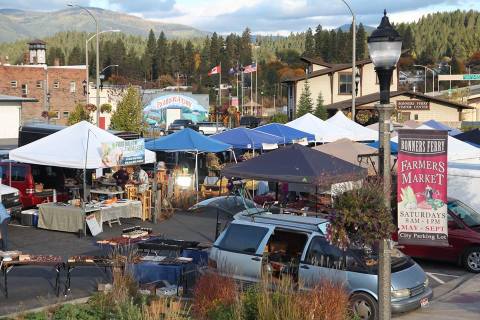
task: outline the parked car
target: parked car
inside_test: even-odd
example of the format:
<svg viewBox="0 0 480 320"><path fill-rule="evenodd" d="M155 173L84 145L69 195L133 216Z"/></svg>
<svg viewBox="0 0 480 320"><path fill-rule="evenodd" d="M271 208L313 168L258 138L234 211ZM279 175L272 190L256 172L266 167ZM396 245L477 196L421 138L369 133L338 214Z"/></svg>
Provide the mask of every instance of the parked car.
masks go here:
<svg viewBox="0 0 480 320"><path fill-rule="evenodd" d="M22 206L20 200L20 194L18 189L10 187L0 183L0 201L11 215L13 217L19 218L22 210Z"/></svg>
<svg viewBox="0 0 480 320"><path fill-rule="evenodd" d="M0 170L2 174L2 183L18 189L20 196L20 201L23 208L30 208L42 203L53 200L55 190L57 201L68 201L68 195L64 190L64 173L62 168L27 164L10 161L2 161L0 164ZM40 183L42 184L42 188L37 188Z"/></svg>
<svg viewBox="0 0 480 320"><path fill-rule="evenodd" d="M464 203L457 199L449 198L447 206L448 208L448 239L450 246L446 247L425 246L417 245L405 245L401 250L406 254L413 257L457 263L464 266L469 272L480 273L480 214Z"/></svg>
<svg viewBox="0 0 480 320"><path fill-rule="evenodd" d="M244 116L242 117L241 117L239 125L242 127L252 128L256 128L257 127L261 124L262 120L259 118L252 116Z"/></svg>
<svg viewBox="0 0 480 320"><path fill-rule="evenodd" d="M199 134L200 133L201 133L205 135L211 135L222 132L227 130L227 129L223 124L219 122L218 124L215 122L197 122Z"/></svg>
<svg viewBox="0 0 480 320"><path fill-rule="evenodd" d="M186 119L176 119L170 124L168 128L168 132L169 134L173 133L177 131L183 130L185 128L190 128L196 131L198 131L198 127L192 120Z"/></svg>
<svg viewBox="0 0 480 320"><path fill-rule="evenodd" d="M294 281L298 282L300 289L312 289L324 279L334 280L344 284L349 293L351 306L356 314L362 319L377 320L379 315L377 284L377 255L375 251L353 248L343 251L329 243L326 238L328 220L322 218L304 217L283 214L253 213L251 208L247 212L238 213L235 218L214 243L209 256L209 266L223 274L244 282L259 282L264 275L279 279L284 274L290 274ZM392 294L391 299L392 313L405 312L426 305L433 295L432 291L428 284L428 278L420 266L397 250L392 253L391 278Z"/></svg>

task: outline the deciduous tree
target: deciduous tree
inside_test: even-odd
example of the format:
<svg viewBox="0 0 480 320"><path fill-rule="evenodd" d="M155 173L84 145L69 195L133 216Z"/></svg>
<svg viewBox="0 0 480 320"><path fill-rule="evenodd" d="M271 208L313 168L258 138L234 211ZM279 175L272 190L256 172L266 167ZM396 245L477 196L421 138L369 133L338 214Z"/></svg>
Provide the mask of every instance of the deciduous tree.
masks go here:
<svg viewBox="0 0 480 320"><path fill-rule="evenodd" d="M127 90L124 97L117 106L117 108L111 119L111 129L118 130L134 132L140 133L143 128L142 114L143 110L138 90L134 87L130 86Z"/></svg>

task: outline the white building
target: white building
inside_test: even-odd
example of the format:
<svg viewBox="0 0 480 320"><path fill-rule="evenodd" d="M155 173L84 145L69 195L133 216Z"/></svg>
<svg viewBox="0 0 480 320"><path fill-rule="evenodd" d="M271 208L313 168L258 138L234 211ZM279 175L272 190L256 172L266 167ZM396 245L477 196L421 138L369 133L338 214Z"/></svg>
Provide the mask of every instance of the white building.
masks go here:
<svg viewBox="0 0 480 320"><path fill-rule="evenodd" d="M22 104L26 102L37 102L37 99L12 96L4 95L0 95L0 140L9 140L18 139L18 133L21 121L21 114Z"/></svg>

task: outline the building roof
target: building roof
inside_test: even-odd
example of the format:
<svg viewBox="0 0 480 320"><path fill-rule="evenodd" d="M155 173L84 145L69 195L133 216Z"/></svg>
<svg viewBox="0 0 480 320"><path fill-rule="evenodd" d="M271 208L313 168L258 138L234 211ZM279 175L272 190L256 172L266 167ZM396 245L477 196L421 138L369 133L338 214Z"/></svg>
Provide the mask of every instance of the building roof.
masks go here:
<svg viewBox="0 0 480 320"><path fill-rule="evenodd" d="M333 73L348 69L352 67L352 63L347 63L345 64L331 64L330 66L320 70L315 71L309 74L308 75L308 79L328 74ZM307 75L302 75L303 76L299 76L286 79L281 82L294 82L307 79ZM365 59L367 60L356 61L356 66L362 66L373 62L369 59ZM323 63L322 65L328 65L324 63ZM307 58L310 59L311 61L311 58Z"/></svg>
<svg viewBox="0 0 480 320"><path fill-rule="evenodd" d="M433 96L429 96L419 92L407 91L394 91L390 93L390 97L394 97L402 95L406 95L408 96L438 103L445 105L449 107L453 107L463 109L475 109L472 107L464 104ZM357 97L355 100L357 108L358 107L378 101L379 101L380 97L380 93L376 93ZM325 106L329 110L341 110L345 109L350 108L352 104L351 99L338 102Z"/></svg>
<svg viewBox="0 0 480 320"><path fill-rule="evenodd" d="M308 63L310 63L322 66L329 68L330 68L334 65L333 64L325 62L322 58L315 58L303 56L300 59L305 62Z"/></svg>
<svg viewBox="0 0 480 320"><path fill-rule="evenodd" d="M34 98L27 98L14 96L4 95L0 95L0 102L38 102L38 100Z"/></svg>

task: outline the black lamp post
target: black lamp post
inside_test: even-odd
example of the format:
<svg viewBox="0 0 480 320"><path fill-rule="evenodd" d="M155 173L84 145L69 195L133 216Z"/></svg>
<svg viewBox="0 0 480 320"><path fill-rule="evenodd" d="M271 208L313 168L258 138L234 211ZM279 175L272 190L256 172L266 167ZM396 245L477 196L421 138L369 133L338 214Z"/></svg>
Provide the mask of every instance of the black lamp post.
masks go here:
<svg viewBox="0 0 480 320"><path fill-rule="evenodd" d="M392 75L401 54L402 40L397 31L391 25L385 11L380 24L367 40L370 57L374 65L379 80L380 90L380 103L376 105L379 116L379 171L383 178L383 186L385 198L385 205L388 211L392 211L390 202L391 194L390 149L390 125L393 106L390 102L390 86ZM378 287L379 319L382 320L390 319L391 315L391 268L390 241L386 239L380 241L379 250Z"/></svg>
<svg viewBox="0 0 480 320"><path fill-rule="evenodd" d="M359 74L358 70L356 70L355 77L355 82L356 86L355 87L355 95L358 96L358 90L359 84L361 80L360 74Z"/></svg>
<svg viewBox="0 0 480 320"><path fill-rule="evenodd" d="M87 93L87 81L85 80L82 81L83 90L83 94L86 95Z"/></svg>

